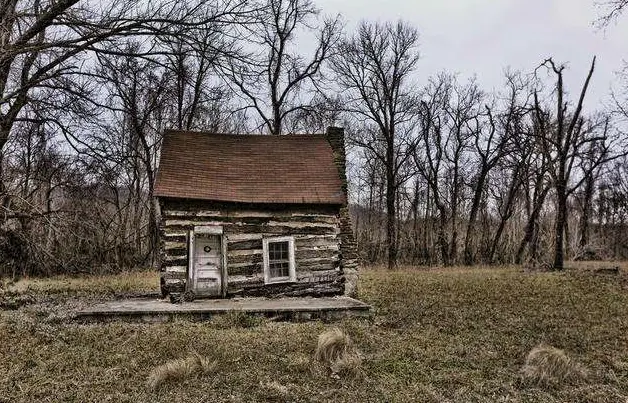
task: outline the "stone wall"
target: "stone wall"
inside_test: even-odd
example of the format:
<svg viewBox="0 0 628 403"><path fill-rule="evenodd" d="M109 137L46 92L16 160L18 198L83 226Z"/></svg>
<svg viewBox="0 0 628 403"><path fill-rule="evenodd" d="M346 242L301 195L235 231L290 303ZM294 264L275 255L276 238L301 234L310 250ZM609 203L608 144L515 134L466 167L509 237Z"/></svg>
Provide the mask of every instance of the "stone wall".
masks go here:
<svg viewBox="0 0 628 403"><path fill-rule="evenodd" d="M358 265L358 261L357 246L354 235L348 208L347 206L343 206L340 210L340 240L341 270L343 274L345 285L344 294L351 297L357 297ZM337 166L342 183L343 192L348 195L348 189L346 173L346 155L345 146L344 129L335 127L327 127L326 136L334 152L334 162Z"/></svg>

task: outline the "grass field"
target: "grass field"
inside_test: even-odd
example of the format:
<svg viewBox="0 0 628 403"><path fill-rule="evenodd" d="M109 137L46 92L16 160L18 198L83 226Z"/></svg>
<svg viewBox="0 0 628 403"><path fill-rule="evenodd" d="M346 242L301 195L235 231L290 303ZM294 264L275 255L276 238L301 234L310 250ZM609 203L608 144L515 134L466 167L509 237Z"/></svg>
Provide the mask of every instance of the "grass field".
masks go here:
<svg viewBox="0 0 628 403"><path fill-rule="evenodd" d="M283 323L266 320L254 321L232 316L213 322L191 323L184 320L161 324L108 323L83 325L67 320L68 311L94 301L153 290L158 280L154 272L82 279L29 280L4 286L0 300L9 301L0 312L0 402L63 401L92 402L247 402L251 401L348 402L628 402L628 291L625 267L620 275L600 275L572 269L564 273L526 273L514 268L403 269L393 272L372 269L361 272L360 298L376 307L371 319L352 319L336 323ZM586 370L587 377L577 382L540 387L525 381L520 371L528 352L541 342L561 349ZM339 377L330 377L330 371L312 360L319 333L338 326L350 336L363 357L359 371ZM213 362L204 373L152 390L145 385L150 371L169 360L184 358L194 352Z"/></svg>

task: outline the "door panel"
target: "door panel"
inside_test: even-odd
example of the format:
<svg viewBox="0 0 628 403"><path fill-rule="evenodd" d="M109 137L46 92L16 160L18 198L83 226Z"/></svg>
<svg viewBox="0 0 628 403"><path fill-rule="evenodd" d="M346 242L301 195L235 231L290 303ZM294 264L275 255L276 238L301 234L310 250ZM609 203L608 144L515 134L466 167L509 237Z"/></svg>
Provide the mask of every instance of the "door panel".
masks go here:
<svg viewBox="0 0 628 403"><path fill-rule="evenodd" d="M194 242L193 277L193 287L194 291L197 295L216 296L220 296L222 287L221 280L221 247L219 235L197 235Z"/></svg>

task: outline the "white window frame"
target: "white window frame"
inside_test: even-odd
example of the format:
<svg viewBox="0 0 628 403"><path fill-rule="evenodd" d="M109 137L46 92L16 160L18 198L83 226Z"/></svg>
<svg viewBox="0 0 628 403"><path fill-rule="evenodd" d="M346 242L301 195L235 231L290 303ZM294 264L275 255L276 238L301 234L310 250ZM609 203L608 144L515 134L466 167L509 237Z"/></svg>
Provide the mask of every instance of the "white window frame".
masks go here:
<svg viewBox="0 0 628 403"><path fill-rule="evenodd" d="M264 276L265 284L286 283L289 282L296 282L295 248L294 243L294 237L290 236L285 236L283 237L275 237L263 238L263 254ZM269 260L269 243L280 242L285 242L288 241L289 261L289 276L285 277L276 277L272 278L270 275Z"/></svg>

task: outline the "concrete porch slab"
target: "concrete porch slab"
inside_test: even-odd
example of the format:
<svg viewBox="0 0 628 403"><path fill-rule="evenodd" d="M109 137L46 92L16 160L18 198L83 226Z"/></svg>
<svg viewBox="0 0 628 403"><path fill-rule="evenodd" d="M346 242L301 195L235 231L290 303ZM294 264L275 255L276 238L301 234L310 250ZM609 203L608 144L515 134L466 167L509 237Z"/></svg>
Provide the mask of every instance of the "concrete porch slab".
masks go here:
<svg viewBox="0 0 628 403"><path fill-rule="evenodd" d="M249 315L271 317L286 320L312 320L316 319L333 320L349 316L370 316L370 305L355 299L342 296L335 297L271 298L200 299L193 301L174 304L162 299L129 299L102 303L76 312L75 318L79 320L92 321L104 321L118 319L151 322L164 322L177 317L184 317L197 320L209 320L212 316L234 312L241 312Z"/></svg>

